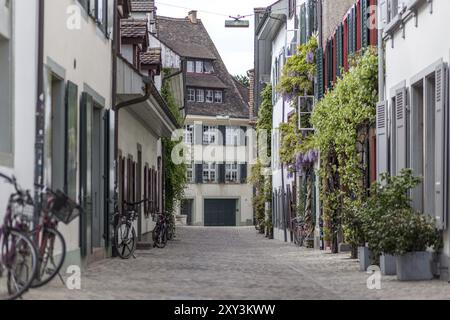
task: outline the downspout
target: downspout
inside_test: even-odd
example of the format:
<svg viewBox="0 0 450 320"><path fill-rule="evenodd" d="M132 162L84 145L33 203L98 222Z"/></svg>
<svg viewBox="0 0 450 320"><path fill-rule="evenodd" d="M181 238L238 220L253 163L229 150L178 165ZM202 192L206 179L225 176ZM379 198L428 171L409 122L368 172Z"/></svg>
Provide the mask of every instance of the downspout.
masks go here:
<svg viewBox="0 0 450 320"><path fill-rule="evenodd" d="M285 190L284 167L284 163L281 163L281 169L282 195L283 213L283 217L284 241L287 242L287 216L286 218L287 212L287 208ZM286 98L282 97L282 123L285 123L285 99ZM286 20L285 27L286 36L285 39L285 44L284 48L287 46L287 22ZM285 48L283 54L283 61L285 65Z"/></svg>
<svg viewBox="0 0 450 320"><path fill-rule="evenodd" d="M378 49L378 76L379 82L378 86L379 94L379 100L380 102L385 101L385 83L384 64L384 60L383 35L383 31L381 17L380 7L377 8L378 18L377 16L378 22L377 30L378 32L378 45L377 43Z"/></svg>
<svg viewBox="0 0 450 320"><path fill-rule="evenodd" d="M44 0L38 0L38 18L37 25L38 23L37 64L37 90L36 113L35 144L35 164L34 181L35 185L43 185L44 169L44 156L45 134L45 105L44 82L44 62L43 64L44 56L44 19L45 11ZM35 199L34 216L34 224L38 224L42 205L41 200L40 192L39 188L35 188L34 201Z"/></svg>

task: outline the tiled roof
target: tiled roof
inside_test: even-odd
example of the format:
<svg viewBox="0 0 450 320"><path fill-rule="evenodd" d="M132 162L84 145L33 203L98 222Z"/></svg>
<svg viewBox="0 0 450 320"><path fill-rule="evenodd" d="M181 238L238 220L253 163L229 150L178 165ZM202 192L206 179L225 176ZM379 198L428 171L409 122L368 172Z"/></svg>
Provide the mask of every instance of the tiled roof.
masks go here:
<svg viewBox="0 0 450 320"><path fill-rule="evenodd" d="M141 63L145 65L156 65L161 63L161 49L159 48L151 48L146 52L141 53Z"/></svg>
<svg viewBox="0 0 450 320"><path fill-rule="evenodd" d="M192 87L206 88L219 89L225 89L229 87L223 83L216 75L212 74L190 74L188 73L186 77L186 85Z"/></svg>
<svg viewBox="0 0 450 320"><path fill-rule="evenodd" d="M234 81L236 86L240 92L245 102L249 103L250 97L249 99L250 93L249 88L245 87L245 86L235 79L233 78Z"/></svg>
<svg viewBox="0 0 450 320"><path fill-rule="evenodd" d="M131 11L134 12L150 12L154 11L155 7L155 1L153 0L134 0L132 1L131 2Z"/></svg>
<svg viewBox="0 0 450 320"><path fill-rule="evenodd" d="M147 21L143 20L131 19L125 19L121 20L121 35L122 37L131 38L145 38L147 35L148 30L147 27Z"/></svg>
<svg viewBox="0 0 450 320"><path fill-rule="evenodd" d="M249 109L248 104L243 98L232 77L228 72L226 67L220 56L218 51L200 19L196 24L190 22L189 18L171 18L157 16L157 35L161 42L183 58L193 58L213 60L214 75L203 74L187 75L186 78L187 85L209 88L214 88L213 85L224 90L224 104L188 102L186 106L186 111L188 115L195 115L210 116L225 115L235 118L249 119Z"/></svg>

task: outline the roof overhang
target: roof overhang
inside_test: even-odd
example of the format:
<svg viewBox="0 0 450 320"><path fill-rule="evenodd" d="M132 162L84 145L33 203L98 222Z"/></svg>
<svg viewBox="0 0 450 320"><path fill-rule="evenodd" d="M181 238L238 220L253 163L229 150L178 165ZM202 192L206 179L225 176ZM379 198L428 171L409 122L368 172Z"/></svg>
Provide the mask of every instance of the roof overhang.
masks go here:
<svg viewBox="0 0 450 320"><path fill-rule="evenodd" d="M266 13L260 23L257 29L257 35L258 40L272 40L275 36L280 27L287 21L288 11L288 7L287 0L280 0L268 7Z"/></svg>
<svg viewBox="0 0 450 320"><path fill-rule="evenodd" d="M137 120L144 124L150 130L160 137L170 137L173 131L179 128L178 123L153 83L149 83L150 94L148 99L142 102L132 105L126 107L126 109L135 116ZM119 103L146 96L146 85L142 75L127 61L121 57L117 57L117 102Z"/></svg>

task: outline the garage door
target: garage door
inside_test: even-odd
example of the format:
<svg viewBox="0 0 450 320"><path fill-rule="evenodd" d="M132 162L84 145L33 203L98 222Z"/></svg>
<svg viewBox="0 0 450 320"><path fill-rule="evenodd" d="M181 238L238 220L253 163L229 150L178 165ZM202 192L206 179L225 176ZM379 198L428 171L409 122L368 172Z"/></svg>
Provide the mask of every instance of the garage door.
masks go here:
<svg viewBox="0 0 450 320"><path fill-rule="evenodd" d="M207 226L236 226L236 206L237 200L221 199L209 199L205 200L204 207L204 214L205 218L204 225Z"/></svg>

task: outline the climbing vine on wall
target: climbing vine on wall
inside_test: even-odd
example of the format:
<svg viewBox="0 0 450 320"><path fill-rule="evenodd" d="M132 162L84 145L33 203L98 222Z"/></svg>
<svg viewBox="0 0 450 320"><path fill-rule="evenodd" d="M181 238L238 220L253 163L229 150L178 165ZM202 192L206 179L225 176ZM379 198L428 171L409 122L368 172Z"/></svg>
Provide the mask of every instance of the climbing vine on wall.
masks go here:
<svg viewBox="0 0 450 320"><path fill-rule="evenodd" d="M318 45L318 41L316 36L312 36L307 43L299 46L298 49L298 53L288 58L283 68L282 75L279 83L276 89L280 93L288 100L291 100L298 96L312 94L314 87L314 79L316 72L316 53Z"/></svg>
<svg viewBox="0 0 450 320"><path fill-rule="evenodd" d="M165 210L173 216L177 206L180 203L184 196L184 192L187 182L187 176L186 174L187 168L185 164L175 164L172 160L172 151L175 147L175 146L181 142L181 138L177 141L173 141L169 138L163 138L164 154L164 180L165 202ZM178 105L172 93L168 82L164 81L161 90L161 94L175 118L180 126L183 124L183 118ZM169 70L163 70L166 74L170 72Z"/></svg>
<svg viewBox="0 0 450 320"><path fill-rule="evenodd" d="M337 236L340 231L344 232L345 240L355 247L361 244L364 240L356 218L354 208L359 206L366 196L366 187L364 183L364 174L367 168L361 156L368 138L369 129L375 122L375 107L377 100L377 89L378 61L374 47L369 49L351 58L349 71L336 81L335 85L315 107L312 117L312 122L315 128L314 143L321 155L321 163L320 176L322 181L321 186L321 195L325 225L326 239L333 241L332 250L337 253Z"/></svg>
<svg viewBox="0 0 450 320"><path fill-rule="evenodd" d="M257 227L261 233L265 233L269 238L272 234L272 214L270 210L266 210L266 204L268 204L268 208L271 208L272 196L272 180L270 175L263 175L264 170L269 164L263 163L262 158L270 159L271 155L271 141L273 114L272 95L272 87L268 84L261 93L262 101L259 112L256 128L260 136L264 130L264 137L268 139L265 144L259 145L258 154L259 157L256 164L252 166L251 174L249 178L249 182L252 183L255 189L255 194L252 200L253 204Z"/></svg>

